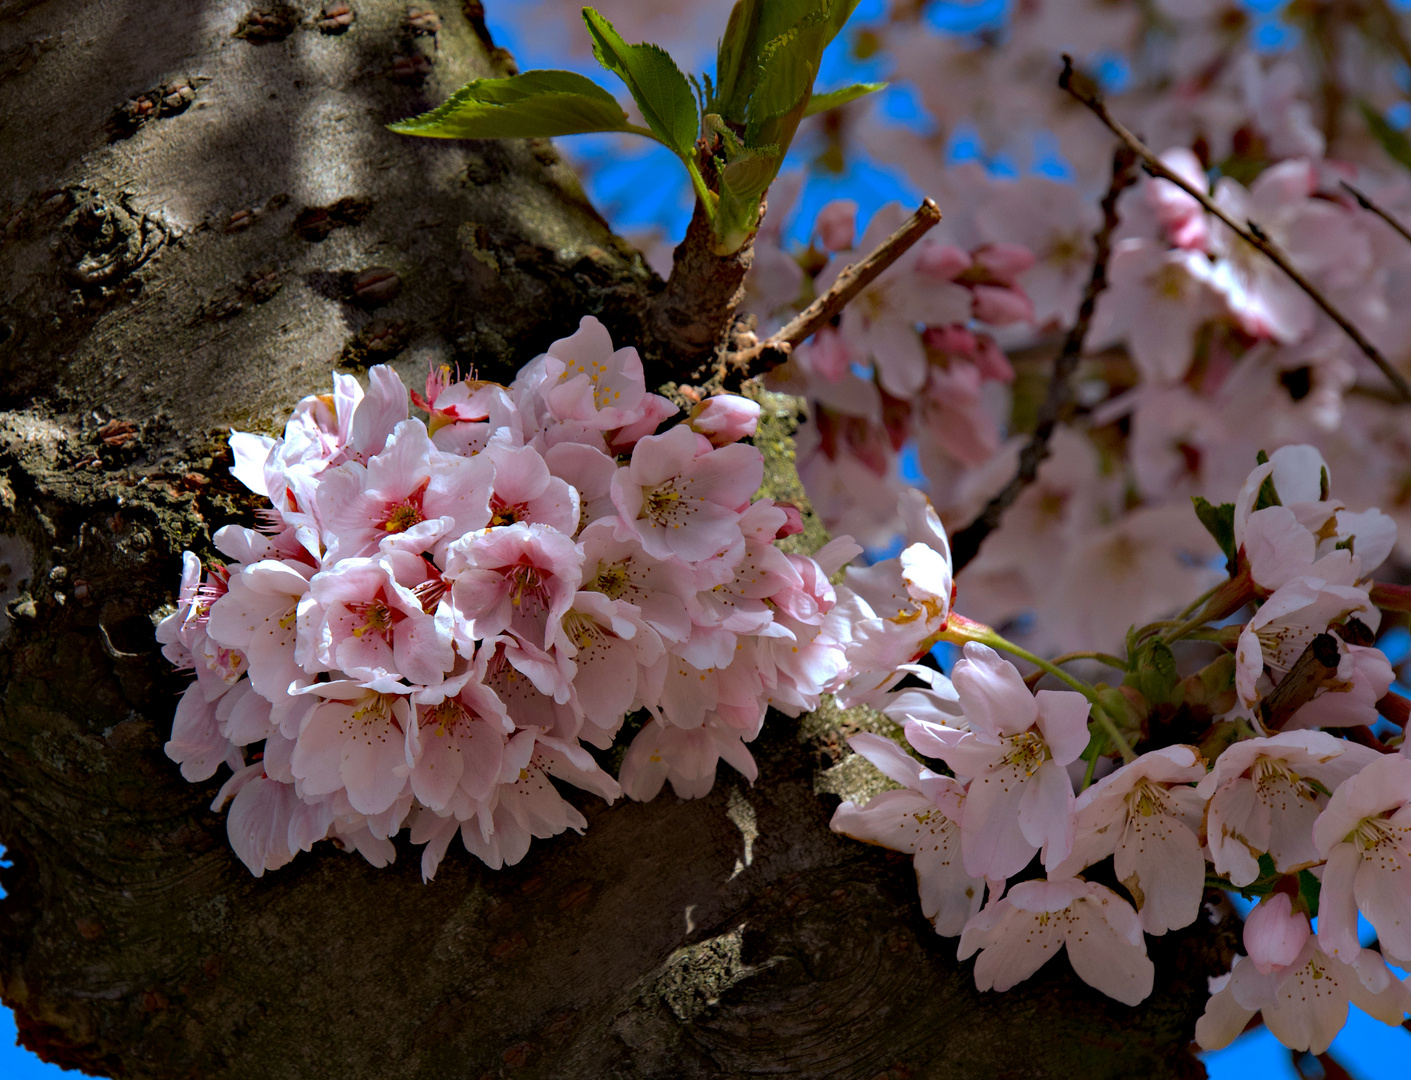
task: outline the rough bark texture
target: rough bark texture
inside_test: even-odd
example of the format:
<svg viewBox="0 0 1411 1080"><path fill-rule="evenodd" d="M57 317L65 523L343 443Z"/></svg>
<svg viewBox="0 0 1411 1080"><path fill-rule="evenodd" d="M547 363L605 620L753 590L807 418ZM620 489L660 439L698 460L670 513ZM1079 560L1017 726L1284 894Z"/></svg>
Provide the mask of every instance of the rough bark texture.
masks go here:
<svg viewBox="0 0 1411 1080"><path fill-rule="evenodd" d="M748 789L731 773L704 800L587 809L589 833L536 844L522 865L494 874L460 852L424 887L411 850L380 872L327 846L257 881L229 853L222 820L206 809L218 783L187 785L161 751L182 681L167 671L152 641L151 613L172 597L182 547L206 550L213 525L251 511L226 474L220 434L228 424L267 430L299 395L326 386L329 366L392 359L412 381L430 360L460 362L502 377L591 312L625 340L637 336L660 284L595 214L548 143L451 144L394 137L381 124L424 108L473 75L507 70L473 4L419 3L439 16L439 30L391 0L354 0L351 27L316 6L156 0L0 0L0 568L7 617L0 624L0 833L15 866L0 873L0 996L16 1010L23 1042L51 1061L119 1077L692 1077L1191 1077L1202 1071L1186 1048L1209 974L1229 959L1229 923L1154 941L1161 993L1133 1011L1078 985L1061 959L1014 993L984 996L919 914L909 861L827 832L839 770L838 719L771 720L759 745L761 781Z"/></svg>

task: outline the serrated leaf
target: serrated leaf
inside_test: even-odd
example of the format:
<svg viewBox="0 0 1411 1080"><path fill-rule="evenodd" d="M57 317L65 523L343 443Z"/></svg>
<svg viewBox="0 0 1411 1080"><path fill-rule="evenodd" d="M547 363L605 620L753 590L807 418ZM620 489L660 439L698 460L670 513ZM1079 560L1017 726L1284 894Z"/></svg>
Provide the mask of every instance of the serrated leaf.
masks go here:
<svg viewBox="0 0 1411 1080"><path fill-rule="evenodd" d="M387 126L396 133L437 138L511 138L550 137L591 132L628 130L627 117L613 95L585 77L569 71L537 70L503 79L479 79L466 84L441 105L426 113Z"/></svg>
<svg viewBox="0 0 1411 1080"><path fill-rule="evenodd" d="M816 115L844 105L887 87L889 83L882 82L878 83L859 83L823 94L812 95L804 113L805 117Z"/></svg>
<svg viewBox="0 0 1411 1080"><path fill-rule="evenodd" d="M689 83L668 53L658 46L648 43L629 45L617 32L610 21L592 8L583 8L583 17L594 40L594 53L600 64L620 77L628 88L652 131L670 148L683 158L693 157L698 128L698 106Z"/></svg>
<svg viewBox="0 0 1411 1080"><path fill-rule="evenodd" d="M746 145L754 145L762 140L776 141L777 133L766 129L767 123L797 112L800 120L809 99L827 41L826 8L821 8L766 44L760 55L759 74L746 111ZM788 132L791 138L796 119Z"/></svg>
<svg viewBox="0 0 1411 1080"><path fill-rule="evenodd" d="M1411 141L1405 134L1393 127L1374 109L1366 101L1359 101L1359 108L1370 131L1390 157L1411 170Z"/></svg>
<svg viewBox="0 0 1411 1080"><path fill-rule="evenodd" d="M1235 506L1231 503L1216 505L1199 496L1192 496L1196 515L1201 523L1216 541L1232 565L1235 559L1234 533L1233 526Z"/></svg>

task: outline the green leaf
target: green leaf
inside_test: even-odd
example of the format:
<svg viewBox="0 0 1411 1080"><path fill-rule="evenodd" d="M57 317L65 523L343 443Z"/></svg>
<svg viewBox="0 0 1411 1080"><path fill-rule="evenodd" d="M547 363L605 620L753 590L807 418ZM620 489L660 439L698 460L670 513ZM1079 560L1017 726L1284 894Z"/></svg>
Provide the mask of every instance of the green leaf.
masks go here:
<svg viewBox="0 0 1411 1080"><path fill-rule="evenodd" d="M1359 108L1370 131L1390 157L1411 170L1411 139L1393 127L1374 109L1366 101L1359 101Z"/></svg>
<svg viewBox="0 0 1411 1080"><path fill-rule="evenodd" d="M435 110L387 126L399 134L441 138L512 138L549 137L590 132L629 130L625 114L613 95L585 77L569 71L537 70L503 79L479 79L466 84Z"/></svg>
<svg viewBox="0 0 1411 1080"><path fill-rule="evenodd" d="M827 8L822 6L765 45L759 60L759 74L746 111L746 144L752 146L762 141L779 141L778 131L770 130L767 123L797 112L799 116L787 127L790 139L809 99L827 41Z"/></svg>
<svg viewBox="0 0 1411 1080"><path fill-rule="evenodd" d="M1308 909L1309 915L1314 918L1318 917L1321 888L1321 882L1307 870L1299 870L1298 877L1300 894Z"/></svg>
<svg viewBox="0 0 1411 1080"><path fill-rule="evenodd" d="M1282 505L1281 501L1271 475L1265 478L1258 491L1253 509L1257 511L1269 507Z"/></svg>
<svg viewBox="0 0 1411 1080"><path fill-rule="evenodd" d="M844 105L887 87L889 83L882 82L878 83L859 83L823 94L812 95L804 112L805 117L816 115Z"/></svg>
<svg viewBox="0 0 1411 1080"><path fill-rule="evenodd" d="M606 18L592 8L583 8L583 16L594 41L594 53L601 65L620 77L628 88L651 129L663 143L684 159L694 159L699 116L697 101L686 78L666 51L655 45L647 43L632 45L626 43Z"/></svg>
<svg viewBox="0 0 1411 1080"><path fill-rule="evenodd" d="M1232 566L1235 559L1234 535L1233 526L1235 507L1233 503L1215 505L1200 496L1192 496L1196 514L1202 524L1216 541Z"/></svg>

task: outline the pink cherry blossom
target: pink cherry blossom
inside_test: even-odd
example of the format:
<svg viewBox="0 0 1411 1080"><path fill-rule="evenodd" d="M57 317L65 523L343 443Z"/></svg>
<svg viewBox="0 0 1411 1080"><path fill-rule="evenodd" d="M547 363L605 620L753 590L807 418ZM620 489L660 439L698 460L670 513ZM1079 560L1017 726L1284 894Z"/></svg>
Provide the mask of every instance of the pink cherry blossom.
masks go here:
<svg viewBox="0 0 1411 1080"><path fill-rule="evenodd" d="M528 644L549 649L558 623L571 604L581 580L582 552L570 538L545 525L518 523L463 537L449 545L445 574L452 582L452 596L460 616L475 623L475 637L488 638L507 630Z"/></svg>
<svg viewBox="0 0 1411 1080"><path fill-rule="evenodd" d="M1397 755L1374 760L1338 788L1313 826L1313 839L1327 863L1323 876L1318 930L1320 947L1330 955L1351 963L1358 953L1357 914L1359 908L1376 929L1382 952L1400 967L1411 961L1411 852L1411 759Z"/></svg>
<svg viewBox="0 0 1411 1080"><path fill-rule="evenodd" d="M950 937L960 934L969 920L979 912L984 897L985 879L968 875L961 860L959 822L963 813L964 788L955 780L927 770L891 741L865 732L849 738L849 745L904 788L880 793L862 807L847 799L836 809L829 827L856 839L912 854L924 915L931 920L938 934Z"/></svg>
<svg viewBox="0 0 1411 1080"><path fill-rule="evenodd" d="M1198 751L1188 746L1172 746L1146 753L1108 775L1079 795L1074 806L1074 842L1072 854L1054 870L1058 876L1074 873L1115 853L1115 874L1134 900L1144 931L1156 935L1188 925L1196 919L1205 887L1205 861L1199 836L1205 802L1190 785L1204 778L1207 772Z"/></svg>
<svg viewBox="0 0 1411 1080"><path fill-rule="evenodd" d="M1152 992L1155 968L1147 956L1138 916L1132 907L1105 886L1075 878L1045 881L1028 881L1013 887L1004 898L992 903L970 920L961 936L958 957L963 960L980 951L974 968L977 989L1005 991L1032 975L1065 945L1074 971L1082 980L1108 996L1129 1005L1137 1005Z"/></svg>
<svg viewBox="0 0 1411 1080"><path fill-rule="evenodd" d="M1207 777L1197 785L1197 793L1207 801L1207 842L1215 869L1237 886L1248 885L1259 877L1258 855L1269 853L1278 872L1289 873L1323 861L1313 841L1313 824L1328 800L1321 790L1331 791L1379 756L1372 750L1316 731L1298 731L1238 742L1224 750Z"/></svg>
<svg viewBox="0 0 1411 1080"><path fill-rule="evenodd" d="M1352 964L1324 954L1316 936L1308 938L1292 963L1264 975L1253 961L1236 962L1230 981L1210 999L1196 1027L1196 1041L1206 1050L1221 1049L1244 1031L1250 1019L1259 1012L1266 1026L1287 1048L1323 1054L1346 1021L1349 1001L1388 1025L1399 1025L1411 1005L1411 991L1388 971L1378 952L1363 949Z"/></svg>
<svg viewBox="0 0 1411 1080"><path fill-rule="evenodd" d="M677 558L687 563L698 563L743 542L738 523L741 512L762 480L763 464L759 450L740 444L702 451L696 440L706 441L688 428L678 426L661 435L642 438L634 448L630 464L613 478L612 499L621 516L617 532L619 538L635 537L649 554L658 559Z"/></svg>
<svg viewBox="0 0 1411 1080"><path fill-rule="evenodd" d="M961 836L966 871L976 877L1007 878L1021 869L1041 850L1046 868L1054 869L1070 855L1074 838L1074 794L1064 766L1075 760L1088 743L1088 701L1075 692L1043 690L1031 695L1015 667L987 646L970 642L951 677L970 730L956 739L942 741L911 720L907 726L909 740L923 752L943 759L960 777L969 778Z"/></svg>

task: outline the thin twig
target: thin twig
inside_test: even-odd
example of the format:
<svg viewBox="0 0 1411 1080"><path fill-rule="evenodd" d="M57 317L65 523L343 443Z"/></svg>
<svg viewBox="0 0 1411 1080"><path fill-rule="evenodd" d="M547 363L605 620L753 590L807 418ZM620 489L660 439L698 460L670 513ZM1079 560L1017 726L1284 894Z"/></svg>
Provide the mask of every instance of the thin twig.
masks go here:
<svg viewBox="0 0 1411 1080"><path fill-rule="evenodd" d="M910 218L864 259L844 268L829 289L769 338L752 346L726 355L722 363L721 382L735 384L770 371L787 360L793 349L829 323L850 302L909 249L941 219L942 215L934 199L926 198Z"/></svg>
<svg viewBox="0 0 1411 1080"><path fill-rule="evenodd" d="M1113 234L1119 222L1116 206L1120 193L1133 183L1132 169L1137 155L1130 149L1122 145L1114 152L1111 182L1102 200L1103 223L1094 235L1095 253L1093 268L1074 323L1055 362L1054 369L1033 435L1021 452L1018 470L1003 490L993 497L976 519L951 537L953 569L956 574L975 557L982 542L998 525L1005 511L1036 478L1040 464L1048 456L1051 437L1071 398L1071 378L1078 364L1099 295L1107 288L1107 267L1111 252Z"/></svg>
<svg viewBox="0 0 1411 1080"><path fill-rule="evenodd" d="M1341 186L1354 197L1362 209L1372 212L1383 220L1400 235L1409 242L1411 242L1411 232L1395 218L1386 211L1377 205L1361 192L1345 181L1340 181Z"/></svg>
<svg viewBox="0 0 1411 1080"><path fill-rule="evenodd" d="M1214 200L1163 164L1141 140L1110 114L1101 96L1093 89L1076 85L1072 57L1064 53L1064 68L1058 84L1096 115L1141 161L1146 171L1177 186L1194 198L1209 212L1276 265L1330 317L1383 373L1406 401L1411 402L1411 385L1380 352L1287 258L1257 223L1251 220L1242 225L1233 220Z"/></svg>

